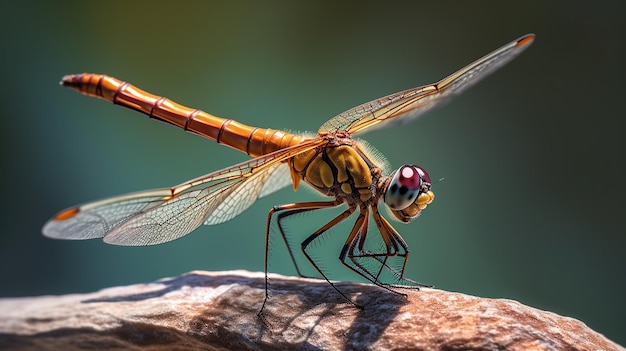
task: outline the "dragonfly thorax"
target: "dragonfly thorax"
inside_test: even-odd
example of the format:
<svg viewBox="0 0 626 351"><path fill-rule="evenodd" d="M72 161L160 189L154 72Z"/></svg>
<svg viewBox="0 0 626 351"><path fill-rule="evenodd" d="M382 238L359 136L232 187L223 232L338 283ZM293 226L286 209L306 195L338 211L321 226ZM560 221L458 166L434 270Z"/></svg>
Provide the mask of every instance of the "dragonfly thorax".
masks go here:
<svg viewBox="0 0 626 351"><path fill-rule="evenodd" d="M292 170L305 182L325 195L337 197L350 204L364 204L371 201L377 201L380 196L378 192L378 186L382 171L359 147L353 140L348 137L339 140L335 139L321 147L294 156L290 163Z"/></svg>

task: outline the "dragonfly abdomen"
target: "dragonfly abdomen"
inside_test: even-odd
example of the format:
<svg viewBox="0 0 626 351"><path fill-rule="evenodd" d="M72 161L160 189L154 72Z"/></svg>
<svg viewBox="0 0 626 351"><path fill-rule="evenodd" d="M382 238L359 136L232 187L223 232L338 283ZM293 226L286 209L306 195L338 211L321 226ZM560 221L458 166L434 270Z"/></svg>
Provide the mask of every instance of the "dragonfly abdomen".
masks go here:
<svg viewBox="0 0 626 351"><path fill-rule="evenodd" d="M74 89L85 95L97 97L145 114L151 117L179 127L244 152L253 157L257 157L290 146L298 144L302 141L304 137L277 130L252 127L232 120L215 116L198 109L193 109L179 104L167 98L151 94L128 83L107 75L85 73L66 76L62 79L61 84Z"/></svg>

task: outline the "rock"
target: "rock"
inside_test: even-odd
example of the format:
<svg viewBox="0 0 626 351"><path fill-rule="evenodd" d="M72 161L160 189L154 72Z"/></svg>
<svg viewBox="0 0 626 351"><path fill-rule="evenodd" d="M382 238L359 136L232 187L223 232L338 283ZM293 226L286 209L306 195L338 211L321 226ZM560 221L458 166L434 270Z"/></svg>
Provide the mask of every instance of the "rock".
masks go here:
<svg viewBox="0 0 626 351"><path fill-rule="evenodd" d="M337 283L340 289L364 308L359 310L344 300L324 281L271 275L271 297L264 313L266 323L256 316L264 297L264 274L241 271L217 272L196 271L177 277L163 279L153 283L110 288L87 294L0 299L0 349L23 350L119 349L178 350L190 349L219 350L347 349L352 350L596 350L626 350L577 320L532 308L511 300L482 298L433 289L403 289L406 298L371 285L351 283Z"/></svg>

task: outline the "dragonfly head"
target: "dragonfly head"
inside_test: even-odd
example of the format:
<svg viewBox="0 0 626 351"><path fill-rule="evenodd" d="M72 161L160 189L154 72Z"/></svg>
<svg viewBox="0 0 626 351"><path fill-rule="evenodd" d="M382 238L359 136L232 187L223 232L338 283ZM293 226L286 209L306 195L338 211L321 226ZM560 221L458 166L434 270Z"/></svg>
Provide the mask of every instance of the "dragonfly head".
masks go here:
<svg viewBox="0 0 626 351"><path fill-rule="evenodd" d="M411 165L404 165L393 173L384 192L384 201L391 210L395 217L404 222L408 222L419 215L419 214L426 206L432 202L434 198L434 194L431 190L431 181L427 172L419 166Z"/></svg>

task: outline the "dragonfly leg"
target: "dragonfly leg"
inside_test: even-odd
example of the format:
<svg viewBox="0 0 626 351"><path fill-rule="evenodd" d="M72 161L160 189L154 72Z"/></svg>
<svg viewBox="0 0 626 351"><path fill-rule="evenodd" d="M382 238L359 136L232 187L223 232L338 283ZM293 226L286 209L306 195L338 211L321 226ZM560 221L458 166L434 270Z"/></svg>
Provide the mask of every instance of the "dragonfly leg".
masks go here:
<svg viewBox="0 0 626 351"><path fill-rule="evenodd" d="M327 201L311 202L297 203L275 206L269 211L266 224L265 247L264 261L265 283L265 295L263 303L260 310L257 315L267 324L262 316L266 304L269 297L268 263L269 255L269 249L270 229L272 218L275 213L279 213L277 216L277 222L280 234L286 246L293 263L299 276L304 277L300 270L288 240L285 232L281 223L282 219L300 213L321 209L335 207L344 203L338 200L333 201Z"/></svg>
<svg viewBox="0 0 626 351"><path fill-rule="evenodd" d="M408 258L409 249L406 243L395 229L379 214L376 206L372 206L373 218L378 228L384 243L384 248L382 252L371 252L364 249L365 241L367 234L367 221L359 227L355 225L344 245L339 258L344 265L356 273L362 276L374 284L387 290L402 295L406 295L391 289L394 288L409 288L430 287L404 277L404 273ZM397 277L397 283L392 284L381 282L380 277L384 269L388 271L393 275ZM403 265L399 268L390 266L388 260L393 257L400 257ZM375 261L378 267L374 270L364 264L366 259ZM361 213L367 213L363 208Z"/></svg>
<svg viewBox="0 0 626 351"><path fill-rule="evenodd" d="M368 226L369 210L365 207L361 207L359 216L352 229L340 253L339 258L342 264L354 272L360 275L372 283L395 293L398 293L379 281L379 277L381 272L384 267L391 269L386 263L386 259L390 251L388 247L385 253L371 253L367 252L363 249L367 235ZM358 262L357 258L374 258L379 262L380 266L376 274L372 273L369 269ZM383 259L380 258L382 255Z"/></svg>
<svg viewBox="0 0 626 351"><path fill-rule="evenodd" d="M393 252L385 257L383 264L386 268L397 276L397 284L384 284L393 287L413 288L426 287L433 287L430 285L426 285L407 278L404 275L409 256L409 249L407 244L401 236L385 218L381 216L376 206L373 206L373 217L380 232L383 236L383 240L387 243L388 253L390 248L393 247ZM386 260L391 256L398 256L403 257L403 263L399 272L395 269L387 265ZM402 284L402 282L407 282L408 284Z"/></svg>
<svg viewBox="0 0 626 351"><path fill-rule="evenodd" d="M349 207L348 209L341 213L323 226L321 227L308 237L301 243L301 249L303 253L310 263L325 280L347 301L351 304L358 308L362 308L362 306L358 305L348 297L333 284L323 272L313 259L307 252L306 249L308 245L329 229L333 227L348 217L353 214L356 209L355 207ZM363 221L362 215L358 217L357 223Z"/></svg>
<svg viewBox="0 0 626 351"><path fill-rule="evenodd" d="M333 202L328 202L328 206L319 207L319 203L311 203L313 204L305 203L291 204L291 209L280 207L276 207L270 211L270 218L275 211L281 211L276 217L276 221L279 231L288 251L296 270L299 277L310 278L316 278L302 274L300 270L287 236L282 224L282 220L290 216L297 214L320 209L330 207L338 206L342 202L331 201ZM298 206L297 208L293 208L293 206Z"/></svg>

